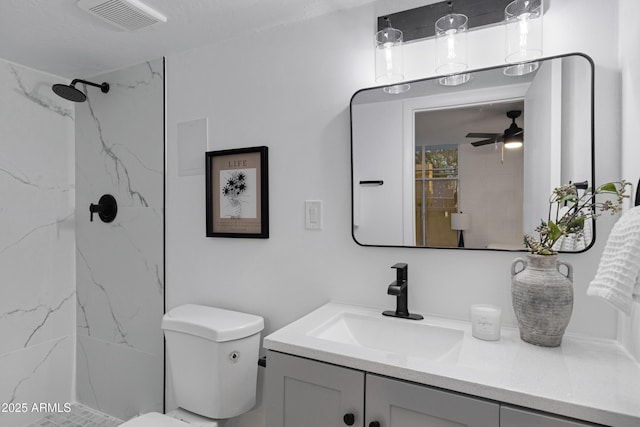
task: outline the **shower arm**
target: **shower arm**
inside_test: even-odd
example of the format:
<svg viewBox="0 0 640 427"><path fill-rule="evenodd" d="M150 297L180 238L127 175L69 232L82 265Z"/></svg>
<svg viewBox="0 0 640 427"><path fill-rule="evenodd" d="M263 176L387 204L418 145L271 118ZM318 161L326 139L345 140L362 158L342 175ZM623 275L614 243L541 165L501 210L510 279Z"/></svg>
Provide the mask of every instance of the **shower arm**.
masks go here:
<svg viewBox="0 0 640 427"><path fill-rule="evenodd" d="M70 86L75 87L76 83L81 83L92 86L100 88L102 92L107 93L109 89L109 87L108 83L97 84L95 83L80 79L75 79L71 82Z"/></svg>

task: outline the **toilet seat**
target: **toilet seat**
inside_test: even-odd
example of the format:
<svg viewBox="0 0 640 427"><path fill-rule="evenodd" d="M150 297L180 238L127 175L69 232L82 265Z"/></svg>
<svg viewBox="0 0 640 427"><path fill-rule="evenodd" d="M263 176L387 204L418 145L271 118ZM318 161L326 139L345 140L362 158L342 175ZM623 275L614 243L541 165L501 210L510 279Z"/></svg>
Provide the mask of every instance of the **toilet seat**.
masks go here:
<svg viewBox="0 0 640 427"><path fill-rule="evenodd" d="M119 426L122 427L190 427L190 425L184 422L166 415L155 412L151 412L132 419Z"/></svg>

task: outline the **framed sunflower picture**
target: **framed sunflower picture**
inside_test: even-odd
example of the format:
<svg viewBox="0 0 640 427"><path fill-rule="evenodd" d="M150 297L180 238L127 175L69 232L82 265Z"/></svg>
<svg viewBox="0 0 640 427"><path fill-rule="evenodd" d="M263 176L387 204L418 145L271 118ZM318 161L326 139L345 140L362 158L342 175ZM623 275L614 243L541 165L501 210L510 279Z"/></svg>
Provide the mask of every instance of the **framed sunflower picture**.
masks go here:
<svg viewBox="0 0 640 427"><path fill-rule="evenodd" d="M263 238L269 238L268 197L268 147L264 146L206 152L206 237Z"/></svg>

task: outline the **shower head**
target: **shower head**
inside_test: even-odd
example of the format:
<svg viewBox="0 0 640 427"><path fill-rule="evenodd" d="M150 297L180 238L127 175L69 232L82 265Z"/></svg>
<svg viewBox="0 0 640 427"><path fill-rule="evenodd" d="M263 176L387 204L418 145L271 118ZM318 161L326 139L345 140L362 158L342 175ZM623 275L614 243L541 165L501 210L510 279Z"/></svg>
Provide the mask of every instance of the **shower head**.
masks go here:
<svg viewBox="0 0 640 427"><path fill-rule="evenodd" d="M109 84L105 82L98 84L83 80L78 79L74 79L70 85L58 84L54 84L52 87L53 92L59 96L70 101L77 102L84 102L86 99L86 95L81 91L74 86L78 83L82 83L96 87L99 87L103 93L107 93L109 90Z"/></svg>
<svg viewBox="0 0 640 427"><path fill-rule="evenodd" d="M54 84L52 87L53 92L59 96L70 101L77 102L84 102L86 99L86 95L82 92L71 85L59 84Z"/></svg>

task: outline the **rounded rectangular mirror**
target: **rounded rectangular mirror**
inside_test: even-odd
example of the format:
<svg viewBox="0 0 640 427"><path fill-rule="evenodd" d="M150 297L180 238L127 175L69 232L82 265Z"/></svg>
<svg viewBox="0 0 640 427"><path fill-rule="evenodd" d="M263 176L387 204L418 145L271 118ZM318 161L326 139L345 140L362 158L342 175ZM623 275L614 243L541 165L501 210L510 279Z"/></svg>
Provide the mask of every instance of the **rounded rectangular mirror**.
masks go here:
<svg viewBox="0 0 640 427"><path fill-rule="evenodd" d="M391 88L379 87L363 89L355 93L351 101L352 207L352 236L359 245L372 246L524 250L523 235L532 232L548 215L548 200L554 188L567 183L594 183L593 60L584 54L569 54L517 65L503 65L470 72L463 76L438 77L408 82L406 86ZM562 242L561 251L580 252L590 248L595 238L595 223L591 222L580 239Z"/></svg>

